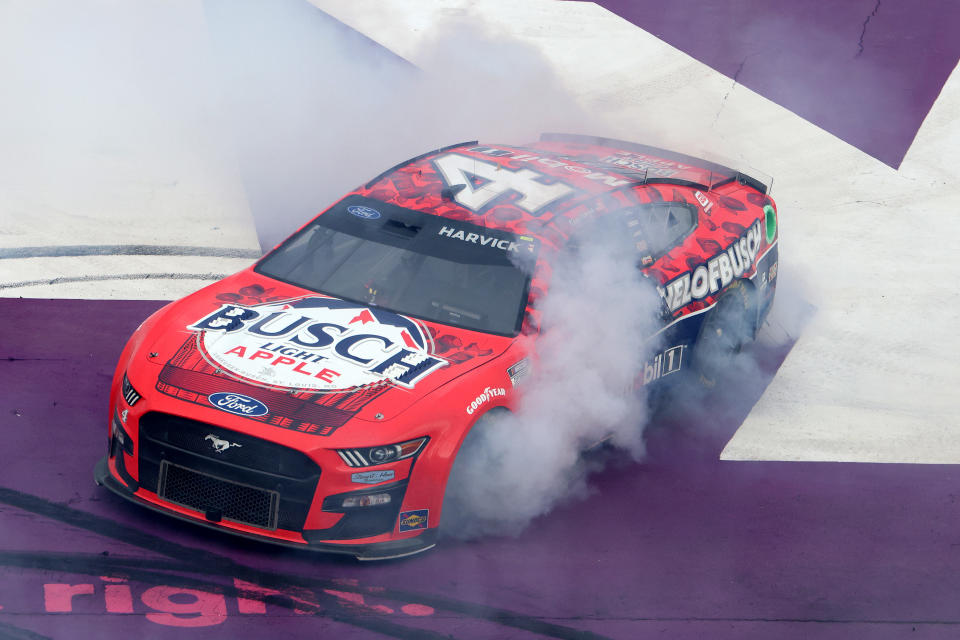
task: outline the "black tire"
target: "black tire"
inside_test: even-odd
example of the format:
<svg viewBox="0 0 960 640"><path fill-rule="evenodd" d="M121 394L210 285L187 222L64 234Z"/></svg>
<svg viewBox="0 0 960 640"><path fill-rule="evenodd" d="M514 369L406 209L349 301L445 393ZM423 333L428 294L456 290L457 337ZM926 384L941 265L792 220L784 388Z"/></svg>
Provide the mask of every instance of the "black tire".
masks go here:
<svg viewBox="0 0 960 640"><path fill-rule="evenodd" d="M728 370L732 359L753 336L753 298L749 285L736 280L720 298L715 306L707 314L693 350L693 366L700 383L708 389L714 388L721 377Z"/></svg>
<svg viewBox="0 0 960 640"><path fill-rule="evenodd" d="M488 426L490 421L510 412L504 409L495 410L485 414L475 422L459 448L446 484L443 504L441 529L442 535L462 539L471 538L482 530L483 519L473 511L472 505L477 503L479 488L471 480L476 478L483 467L487 466L490 453L487 447Z"/></svg>

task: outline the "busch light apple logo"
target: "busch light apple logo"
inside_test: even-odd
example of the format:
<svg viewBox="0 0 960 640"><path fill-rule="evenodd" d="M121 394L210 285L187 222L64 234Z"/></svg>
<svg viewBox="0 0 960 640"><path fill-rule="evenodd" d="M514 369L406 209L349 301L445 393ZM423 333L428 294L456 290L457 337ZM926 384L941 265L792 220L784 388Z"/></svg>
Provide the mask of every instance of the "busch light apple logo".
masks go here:
<svg viewBox="0 0 960 640"><path fill-rule="evenodd" d="M269 411L267 406L254 398L241 394L236 393L218 392L208 396L208 402L218 409L230 413L243 416L254 417L266 415Z"/></svg>
<svg viewBox="0 0 960 640"><path fill-rule="evenodd" d="M409 388L448 362L431 354L428 348L428 333L412 320L395 313L331 298L308 297L293 301L252 306L226 304L187 328L198 333L198 345L216 366L241 378L272 386L315 391L342 391L378 384L391 384Z"/></svg>

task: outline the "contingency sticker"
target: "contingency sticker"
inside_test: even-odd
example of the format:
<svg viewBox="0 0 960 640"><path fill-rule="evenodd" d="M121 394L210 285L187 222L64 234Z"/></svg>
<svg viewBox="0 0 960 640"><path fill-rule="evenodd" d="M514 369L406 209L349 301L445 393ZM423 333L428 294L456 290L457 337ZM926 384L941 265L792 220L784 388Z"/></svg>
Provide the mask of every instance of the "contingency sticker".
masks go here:
<svg viewBox="0 0 960 640"><path fill-rule="evenodd" d="M353 483L374 484L392 480L395 478L395 470L380 470L376 471L359 472L351 474L351 480Z"/></svg>
<svg viewBox="0 0 960 640"><path fill-rule="evenodd" d="M642 383L644 386L656 381L665 376L680 370L682 366L684 345L680 345L671 347L656 355L644 364Z"/></svg>
<svg viewBox="0 0 960 640"><path fill-rule="evenodd" d="M530 363L528 359L524 358L507 369L507 373L511 381L512 386L515 387L519 385L530 373Z"/></svg>
<svg viewBox="0 0 960 640"><path fill-rule="evenodd" d="M401 512L399 518L399 532L404 532L424 529L428 528L428 509Z"/></svg>

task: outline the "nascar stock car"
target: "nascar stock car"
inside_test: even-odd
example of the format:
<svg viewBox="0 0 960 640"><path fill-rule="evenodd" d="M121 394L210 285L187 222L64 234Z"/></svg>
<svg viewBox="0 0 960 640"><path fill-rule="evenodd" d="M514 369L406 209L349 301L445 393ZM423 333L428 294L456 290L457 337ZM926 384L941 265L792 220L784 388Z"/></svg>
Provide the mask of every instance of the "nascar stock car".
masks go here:
<svg viewBox="0 0 960 640"><path fill-rule="evenodd" d="M547 292L551 257L566 242L579 216L618 220L637 248L634 265L658 288L662 305L661 344L667 345L643 365L640 385L656 385L679 371L692 371L709 386L719 374L708 353L735 350L755 333L772 304L777 274L777 215L766 185L746 174L706 161L626 141L549 133L527 147L467 142L430 152L388 170L339 200L251 267L158 310L135 331L122 354L111 386L108 454L96 465L95 481L134 502L189 521L275 543L377 559L413 554L434 546L443 510L445 487L464 439L492 412L514 409L535 355L541 313L536 302Z"/></svg>

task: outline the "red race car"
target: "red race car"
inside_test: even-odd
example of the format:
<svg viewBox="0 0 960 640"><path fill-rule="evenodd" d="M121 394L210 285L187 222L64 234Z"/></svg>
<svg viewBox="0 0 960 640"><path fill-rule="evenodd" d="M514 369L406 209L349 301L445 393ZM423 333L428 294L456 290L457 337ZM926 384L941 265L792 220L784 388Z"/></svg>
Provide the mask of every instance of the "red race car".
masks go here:
<svg viewBox="0 0 960 640"><path fill-rule="evenodd" d="M96 465L95 481L134 502L183 519L261 540L375 560L412 554L434 546L442 516L445 489L456 455L469 431L487 412L515 409L522 381L535 359L540 316L536 301L546 294L551 256L566 244L580 217L617 220L636 247L636 266L657 286L663 306L662 349L644 365L638 385L652 385L686 369L710 386L718 375L711 352L734 351L756 332L772 304L777 274L777 214L764 184L737 171L702 160L628 142L546 133L539 142L523 147L468 142L433 151L396 166L342 198L251 267L156 311L131 337L120 358L110 394L109 453Z"/></svg>

